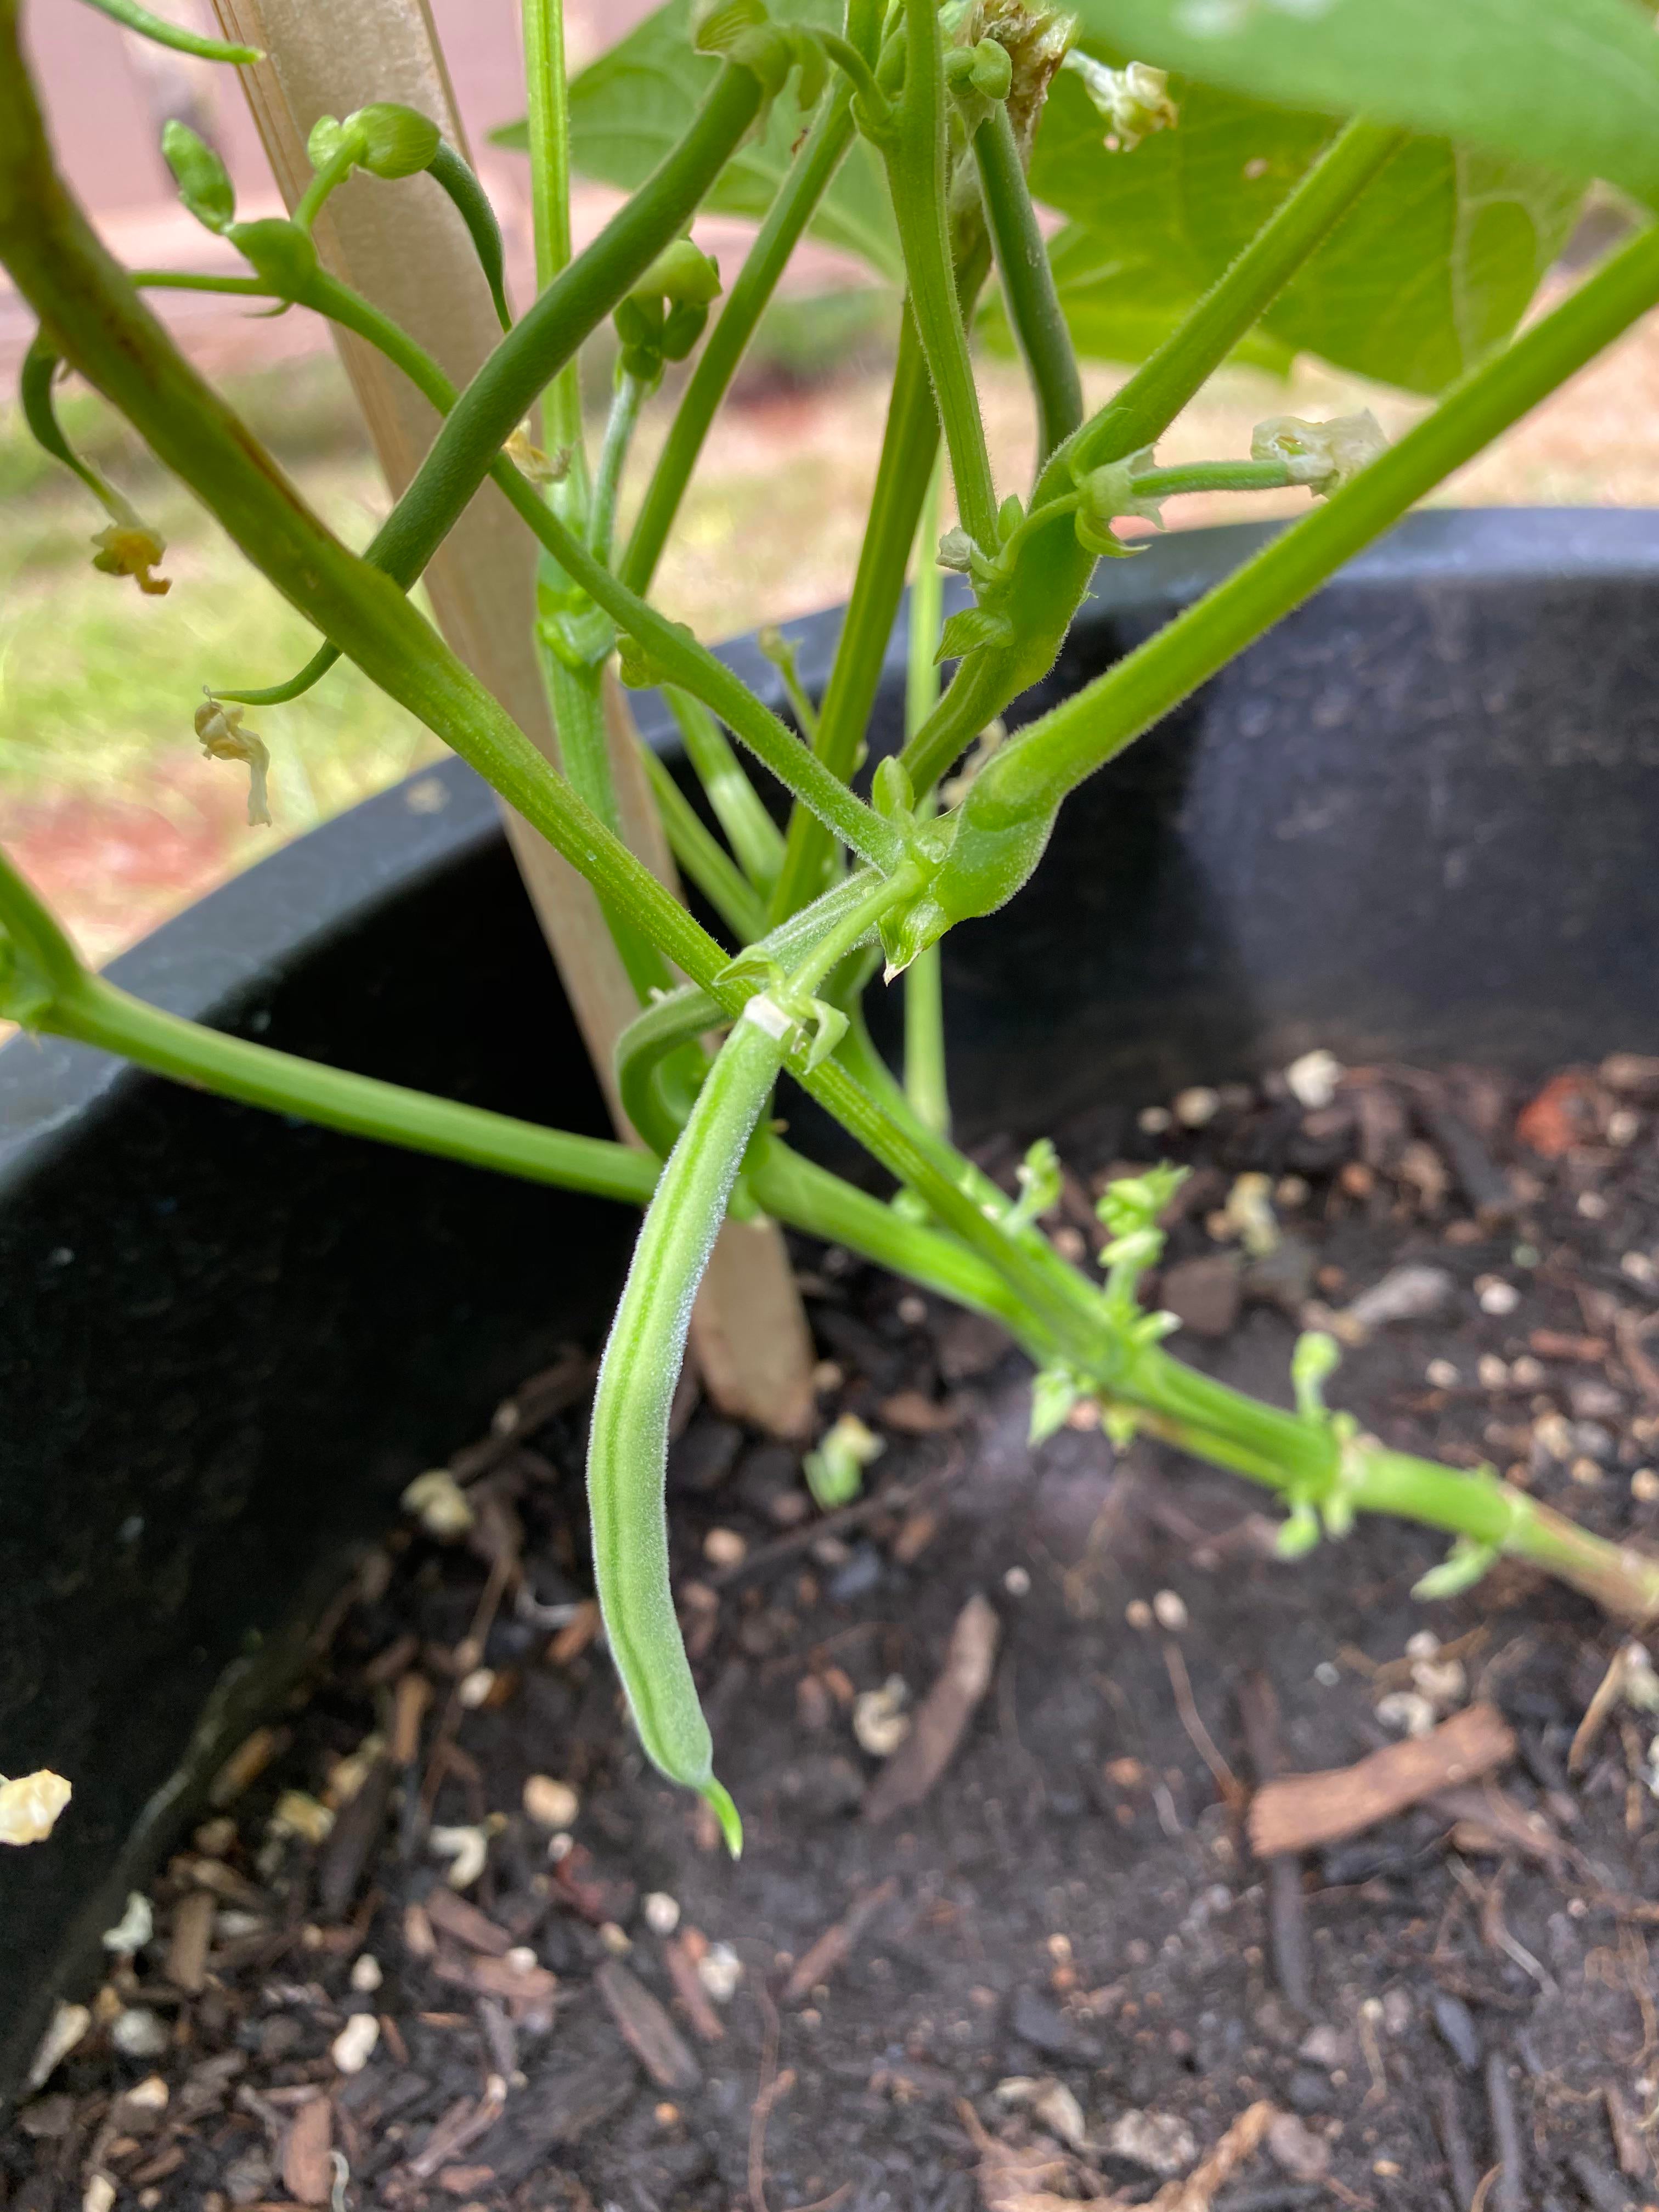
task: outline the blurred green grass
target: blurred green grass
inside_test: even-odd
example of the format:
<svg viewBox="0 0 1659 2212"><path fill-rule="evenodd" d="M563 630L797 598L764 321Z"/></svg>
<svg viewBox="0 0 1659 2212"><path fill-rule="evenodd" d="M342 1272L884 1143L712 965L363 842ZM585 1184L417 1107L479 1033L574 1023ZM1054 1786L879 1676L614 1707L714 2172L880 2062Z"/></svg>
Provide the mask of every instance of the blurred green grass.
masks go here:
<svg viewBox="0 0 1659 2212"><path fill-rule="evenodd" d="M0 496L5 497L9 526L0 541L0 806L9 817L55 798L143 802L157 769L185 764L198 752L191 720L204 684L269 684L289 673L315 650L315 634L251 568L193 500L160 471L101 398L83 390L66 392L61 414L71 438L117 483L167 542L168 595L153 599L90 568L91 538L105 519L85 490L33 444L15 408L0 414ZM349 667L340 667L306 698L268 714L274 793L289 830L302 830L437 755L437 742ZM333 527L361 544L383 514L386 502L342 373L325 356L239 381L233 395L245 417ZM270 843L251 836L239 858L253 858Z"/></svg>

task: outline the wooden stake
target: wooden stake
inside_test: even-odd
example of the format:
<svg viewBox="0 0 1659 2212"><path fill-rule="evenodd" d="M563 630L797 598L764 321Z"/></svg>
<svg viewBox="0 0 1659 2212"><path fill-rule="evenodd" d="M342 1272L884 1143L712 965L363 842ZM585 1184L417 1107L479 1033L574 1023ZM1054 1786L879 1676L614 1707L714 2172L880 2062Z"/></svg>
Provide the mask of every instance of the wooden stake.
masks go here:
<svg viewBox="0 0 1659 2212"><path fill-rule="evenodd" d="M285 204L295 206L312 173L305 141L319 114L343 115L377 100L401 101L428 115L463 154L466 144L427 0L213 0L224 33L264 49L265 62L239 72ZM359 175L332 194L313 233L323 264L406 328L459 386L466 385L501 333L466 229L441 188L422 175L391 184ZM804 1433L812 1413L811 1341L779 1231L727 1223L693 1318L693 1341L710 1395L723 1409L786 1437ZM426 572L427 586L442 635L550 760L558 755L532 630L536 547L495 486L485 483ZM627 1134L611 1072L613 1042L639 1006L587 882L512 810L504 809L509 840L618 1127ZM377 351L337 329L333 332L393 496L407 485L438 428L434 410ZM664 882L675 881L665 838L633 745L612 720L612 768L626 842Z"/></svg>

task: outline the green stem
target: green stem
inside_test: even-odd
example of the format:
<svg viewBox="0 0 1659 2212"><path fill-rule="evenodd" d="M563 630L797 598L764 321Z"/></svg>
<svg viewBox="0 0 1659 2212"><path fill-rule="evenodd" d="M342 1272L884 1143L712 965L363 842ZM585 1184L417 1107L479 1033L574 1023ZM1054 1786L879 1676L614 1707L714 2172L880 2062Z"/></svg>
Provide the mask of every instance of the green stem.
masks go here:
<svg viewBox="0 0 1659 2212"><path fill-rule="evenodd" d="M637 1204L646 1203L655 1183L656 1164L647 1155L618 1144L558 1131L322 1065L207 1028L143 1003L84 969L55 920L0 853L0 948L9 933L49 985L50 999L28 1011L29 1025L106 1050L180 1083L340 1131L532 1180Z"/></svg>
<svg viewBox="0 0 1659 2212"><path fill-rule="evenodd" d="M615 837L621 838L620 811L611 768L604 705L604 663L572 666L550 650L544 650L543 663L563 774L577 795ZM635 994L643 1001L654 991L671 988L673 977L661 954L626 908L600 895L605 922Z"/></svg>
<svg viewBox="0 0 1659 2212"><path fill-rule="evenodd" d="M763 933L767 925L765 906L748 880L700 818L665 765L649 746L641 743L641 755L669 844L678 865L742 944L749 944Z"/></svg>
<svg viewBox="0 0 1659 2212"><path fill-rule="evenodd" d="M1061 459L1080 471L1153 445L1406 142L1405 133L1358 119L1344 126L1294 189L1176 330L1079 432ZM1066 489L1063 479L1048 487L1051 493Z"/></svg>
<svg viewBox="0 0 1659 2212"><path fill-rule="evenodd" d="M588 520L587 544L596 559L609 567L623 472L638 422L646 389L641 380L625 369L619 374L614 391L595 477Z"/></svg>
<svg viewBox="0 0 1659 2212"><path fill-rule="evenodd" d="M1273 461L1216 461L1149 469L1133 476L1133 490L1138 496L1154 500L1206 492L1244 492L1292 488L1301 482L1283 462Z"/></svg>
<svg viewBox="0 0 1659 2212"><path fill-rule="evenodd" d="M964 805L964 813L981 792L999 807L1028 808L1057 801L1297 605L1427 493L1567 380L1659 301L1659 231L1649 230L1611 257L1571 297L1455 388L1436 411L1243 568L1109 672L1034 723L988 763Z"/></svg>
<svg viewBox="0 0 1659 2212"><path fill-rule="evenodd" d="M750 1191L765 1212L807 1233L842 1246L958 1304L995 1316L1043 1358L1046 1347L1024 1309L994 1267L953 1240L902 1218L892 1208L775 1140L769 1141L749 1171Z"/></svg>
<svg viewBox="0 0 1659 2212"><path fill-rule="evenodd" d="M832 670L822 702L814 750L835 776L847 783L854 772L880 685L922 506L933 471L939 442L939 418L919 337L908 307L904 312L875 487ZM813 816L798 806L790 819L784 863L771 903L775 920L797 909L822 890L834 860L833 844ZM989 269L988 248L981 242L957 275L957 292L964 313L969 312Z"/></svg>
<svg viewBox="0 0 1659 2212"><path fill-rule="evenodd" d="M950 457L959 515L970 537L987 549L997 544L995 491L951 260L945 203L948 144L941 34L935 0L903 0L906 53L903 94L884 143L911 307L927 362Z"/></svg>
<svg viewBox="0 0 1659 2212"><path fill-rule="evenodd" d="M1083 392L1070 333L1055 289L1045 241L1036 217L1007 104L999 100L974 134L974 149L983 201L1012 329L1024 360L1038 411L1038 471L1052 453L1083 421Z"/></svg>
<svg viewBox="0 0 1659 2212"><path fill-rule="evenodd" d="M664 693L684 742L687 757L749 884L763 900L775 881L782 857L783 839L715 720L701 702L672 686Z"/></svg>
<svg viewBox="0 0 1659 2212"><path fill-rule="evenodd" d="M922 1124L948 1137L951 1127L943 1009L940 947L933 944L917 955L904 975L904 1090ZM936 464L916 532L916 567L910 588L905 717L907 738L923 724L937 700L939 678L935 658L942 622L943 574L934 556L939 535L940 473ZM930 794L920 808L924 816L933 811Z"/></svg>
<svg viewBox="0 0 1659 2212"><path fill-rule="evenodd" d="M360 147L349 142L340 145L331 157L312 175L290 218L297 228L309 236L313 223L329 196L351 176L357 161Z"/></svg>
<svg viewBox="0 0 1659 2212"><path fill-rule="evenodd" d="M623 581L641 597L647 593L663 550L715 415L767 303L854 136L848 93L839 89L830 94L776 196L708 338L679 403L617 571Z"/></svg>
<svg viewBox="0 0 1659 2212"><path fill-rule="evenodd" d="M207 60L244 65L255 64L265 58L261 49L208 38L159 16L137 3L137 0L88 0L88 3L109 18L155 44Z"/></svg>
<svg viewBox="0 0 1659 2212"><path fill-rule="evenodd" d="M1056 502L1073 489L1074 475L1152 446L1364 191L1404 141L1404 134L1356 120L1342 129L1306 175L1181 325L1096 416L1051 456L1033 493L1033 507ZM905 749L904 763L918 792L932 787L994 717L1052 666L1095 568L1068 530L1055 530L1054 547L1016 651L972 655L963 664L936 714Z"/></svg>

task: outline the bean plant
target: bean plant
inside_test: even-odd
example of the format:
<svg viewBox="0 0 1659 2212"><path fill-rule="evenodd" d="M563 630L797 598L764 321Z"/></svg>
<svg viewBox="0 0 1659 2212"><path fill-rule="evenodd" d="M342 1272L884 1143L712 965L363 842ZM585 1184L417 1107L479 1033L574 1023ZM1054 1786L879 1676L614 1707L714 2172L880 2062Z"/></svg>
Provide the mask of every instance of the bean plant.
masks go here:
<svg viewBox="0 0 1659 2212"><path fill-rule="evenodd" d="M66 442L53 404L65 364L100 391L322 641L301 672L196 671L195 726L209 755L246 764L256 820L282 708L344 655L478 770L593 885L641 1004L616 1053L617 1087L643 1148L555 1131L313 1064L172 1018L88 972L41 901L0 859L0 1013L243 1102L645 1209L600 1370L588 1453L594 1561L607 1638L646 1753L714 1806L735 1852L740 1824L720 1783L672 1599L663 1484L670 1407L695 1291L723 1218L764 1215L845 1247L1006 1327L1035 1363L1034 1436L1091 1400L1116 1439L1144 1431L1276 1492L1286 1559L1373 1512L1407 1516L1453 1538L1422 1593L1449 1595L1504 1554L1544 1567L1632 1620L1659 1607L1659 1563L1593 1537L1504 1480L1387 1449L1323 1398L1337 1347L1314 1334L1297 1344L1286 1411L1199 1374L1168 1346L1176 1322L1142 1300L1176 1176L1158 1168L1107 1188L1102 1275L1061 1255L1042 1226L1059 1192L1052 1146L1034 1146L1012 1199L951 1143L937 963L943 937L1011 900L1038 866L1064 799L1659 301L1659 41L1635 0L1084 0L1074 15L1015 0L674 0L569 86L557 0L522 0L538 293L514 319L489 200L432 119L390 103L316 125L311 180L289 220L239 221L230 180L210 149L176 124L163 143L184 205L246 261L237 277L122 268L99 241L57 169L20 48L19 0L0 0L0 257L40 325L21 378L27 422L103 508L94 565L160 594L166 548L126 497ZM858 564L826 690L809 699L776 637L789 720L652 599L653 581L712 422L793 252L810 236L861 254L904 295L886 428ZM149 312L144 294L183 285L313 310L380 351L443 418L418 473L361 551L331 534ZM501 342L461 392L399 327L322 266L312 226L352 174L436 179L463 216L501 316ZM1052 668L1099 562L1133 556L1118 526L1189 494L1301 486L1307 512L1138 649L1037 715L1019 702ZM563 765L554 769L407 597L486 477L542 549L537 620ZM1217 369L1235 357L1281 365L1301 349L1436 402L1392 447L1370 417L1263 422L1248 453L1162 466L1158 443ZM647 762L672 849L722 925L708 931L619 839L600 689L608 669L668 692L708 815ZM986 441L969 332L1015 349L1029 378L1038 457L1030 482L998 482ZM827 1172L782 1140L772 1104L784 1075L850 1132L893 1188L888 1200ZM1545 313L1522 319L1595 179L1630 210L1625 240ZM906 741L860 785L866 737L914 560ZM608 319L615 331L615 389L598 452L585 449L576 355ZM688 235L708 207L756 216L760 228L731 286ZM629 195L592 245L571 253L567 192L573 163ZM903 979L903 1080L872 1048L860 1002ZM684 362L672 427L648 473L633 452L642 403ZM235 65L256 55L181 33L125 0L96 2L133 29ZM1078 352L1139 364L1097 412L1085 410ZM741 763L746 752L789 798L780 828ZM942 571L967 580L943 622ZM850 1474L826 1448L814 1481ZM957 519L940 531L940 474Z"/></svg>

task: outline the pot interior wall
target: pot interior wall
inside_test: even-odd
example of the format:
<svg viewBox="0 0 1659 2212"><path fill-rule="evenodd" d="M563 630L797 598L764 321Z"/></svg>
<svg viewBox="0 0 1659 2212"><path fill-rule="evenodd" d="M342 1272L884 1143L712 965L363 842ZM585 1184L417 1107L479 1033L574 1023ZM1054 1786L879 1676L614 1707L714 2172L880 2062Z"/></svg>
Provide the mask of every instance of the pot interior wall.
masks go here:
<svg viewBox="0 0 1659 2212"><path fill-rule="evenodd" d="M0 1771L52 1765L75 1780L76 1802L48 1847L0 1855L0 2094L21 2075L63 1972L88 1961L143 1860L163 1845L180 1808L165 1791L193 1739L204 1761L246 1725L227 1674L269 1679L321 1575L386 1517L403 1484L477 1428L494 1400L569 1339L595 1342L623 1266L632 1226L619 1209L343 1139L135 1076L71 1047L19 1042L0 1053ZM1659 516L1493 513L1415 517L1070 802L1040 877L1003 914L953 933L945 952L953 1091L964 1133L1036 1128L1093 1101L1134 1101L1328 1045L1345 1059L1481 1060L1528 1071L1620 1047L1652 1050L1659 1008ZM362 807L230 884L116 963L116 978L142 996L297 1052L581 1130L603 1127L601 1103L481 786L456 764ZM1175 538L1103 574L1058 671L1022 712L1038 712L1137 643L1263 538L1239 529ZM836 632L833 614L799 626L808 679L822 684ZM846 1146L797 1098L790 1117L827 1157L846 1164ZM872 750L895 743L902 678L896 655ZM776 686L750 646L732 653L751 681ZM890 1037L896 994L874 1009Z"/></svg>

